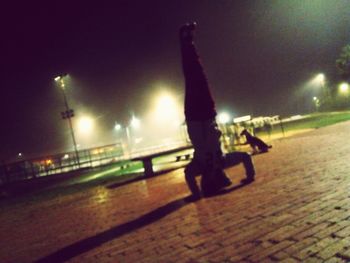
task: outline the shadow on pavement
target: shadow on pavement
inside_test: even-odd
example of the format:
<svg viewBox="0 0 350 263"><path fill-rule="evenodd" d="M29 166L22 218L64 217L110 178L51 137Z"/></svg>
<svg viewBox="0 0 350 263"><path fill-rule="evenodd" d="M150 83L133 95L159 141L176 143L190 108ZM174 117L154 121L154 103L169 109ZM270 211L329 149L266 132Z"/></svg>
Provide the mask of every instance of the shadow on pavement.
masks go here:
<svg viewBox="0 0 350 263"><path fill-rule="evenodd" d="M252 183L241 183L241 184L228 188L226 188L220 191L214 195L208 197L208 198L216 196L218 196L230 193L241 188L246 186Z"/></svg>
<svg viewBox="0 0 350 263"><path fill-rule="evenodd" d="M70 183L70 180L78 178L79 176L83 176L80 171L76 171L70 173L53 175L35 179L16 182L4 186L0 186L0 201L7 201L19 198L27 198L27 196L34 194L48 194L52 196L63 193L70 194L74 192L81 191L91 187L100 186L104 186L109 189L113 189L125 185L150 178L143 175L143 172L128 173L117 177L112 176L91 180L93 181ZM173 168L165 169L155 172L154 176L159 176L180 168L182 167L175 167Z"/></svg>
<svg viewBox="0 0 350 263"><path fill-rule="evenodd" d="M117 226L94 236L90 237L67 246L47 256L35 261L35 263L53 263L64 262L70 259L95 248L103 244L112 240L120 237L125 234L129 233L143 227L153 223L160 219L192 202L187 197L175 200L152 211L148 213L143 215L136 219ZM222 190L214 196L216 196L230 193L243 187L248 184L241 184L227 189Z"/></svg>
<svg viewBox="0 0 350 263"><path fill-rule="evenodd" d="M140 181L155 177L156 176L164 175L172 171L179 169L178 167L175 168L165 169L154 173L154 175L149 177L150 176L141 175L135 178L121 182L113 183L109 185L106 186L106 188L110 189L114 189L131 183Z"/></svg>
<svg viewBox="0 0 350 263"><path fill-rule="evenodd" d="M49 263L58 262L64 262L70 259L83 253L93 249L103 244L135 230L150 224L181 208L189 203L185 201L185 198L181 198L173 201L150 212L136 219L126 223L122 224L96 235L77 242L61 249L57 251L52 254L40 259L34 262L40 263L45 262Z"/></svg>

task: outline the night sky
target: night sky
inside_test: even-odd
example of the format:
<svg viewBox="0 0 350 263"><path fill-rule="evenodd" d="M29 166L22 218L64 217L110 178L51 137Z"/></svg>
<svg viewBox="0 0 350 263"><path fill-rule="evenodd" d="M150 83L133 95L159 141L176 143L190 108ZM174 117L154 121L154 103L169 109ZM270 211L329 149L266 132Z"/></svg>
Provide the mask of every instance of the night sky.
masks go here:
<svg viewBox="0 0 350 263"><path fill-rule="evenodd" d="M183 100L183 83L178 36L178 27L188 21L195 21L199 24L196 39L197 46L210 83L218 111L227 110L234 116L250 115L257 116L298 114L310 110L311 94L299 92L316 73L324 72L329 80L337 80L335 61L342 47L350 42L350 2L346 0L283 0L279 1L213 0L165 0L129 1L116 0L111 2L95 1L48 1L40 3L32 1L15 2L1 7L1 82L0 86L2 118L0 160L13 159L20 151L26 157L71 150L71 143L66 121L61 120L60 111L64 110L62 95L52 79L58 75L68 73L71 77L67 94L69 102L76 111L85 111L93 114L106 131L112 130L116 121L126 123L132 114L140 116L149 105L150 97L160 86L165 86ZM110 136L100 136L100 144L113 142Z"/></svg>

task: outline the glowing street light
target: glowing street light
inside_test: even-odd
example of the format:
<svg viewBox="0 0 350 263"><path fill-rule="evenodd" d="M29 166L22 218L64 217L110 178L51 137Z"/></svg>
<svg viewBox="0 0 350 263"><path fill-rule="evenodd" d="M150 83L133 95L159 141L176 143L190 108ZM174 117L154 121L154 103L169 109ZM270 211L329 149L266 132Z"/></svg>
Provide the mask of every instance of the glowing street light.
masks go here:
<svg viewBox="0 0 350 263"><path fill-rule="evenodd" d="M140 126L140 120L134 116L133 116L130 123L131 127L135 128L139 128Z"/></svg>
<svg viewBox="0 0 350 263"><path fill-rule="evenodd" d="M319 75L318 73L314 79L315 82L320 85L324 85L325 81L325 75L323 73L319 73Z"/></svg>
<svg viewBox="0 0 350 263"><path fill-rule="evenodd" d="M134 116L133 116L129 123L129 125L122 125L118 123L115 124L114 129L116 131L122 131L120 130L125 129L127 143L130 144L131 142L131 128L136 129L138 129L141 125L141 121L137 118Z"/></svg>
<svg viewBox="0 0 350 263"><path fill-rule="evenodd" d="M323 89L325 88L325 83L326 79L325 74L321 73L318 74L313 78L311 82L315 88L320 89L320 88Z"/></svg>
<svg viewBox="0 0 350 263"><path fill-rule="evenodd" d="M91 132L93 128L94 124L93 119L89 117L85 116L81 118L80 118L78 122L78 127L80 132L84 134L87 134Z"/></svg>
<svg viewBox="0 0 350 263"><path fill-rule="evenodd" d="M217 120L221 127L222 135L222 141L226 149L228 149L229 145L228 129L227 125L230 121L231 117L230 116L227 112L222 112L218 114L217 119Z"/></svg>
<svg viewBox="0 0 350 263"><path fill-rule="evenodd" d="M326 84L326 78L325 74L321 73L319 73L313 78L312 83L314 86L314 87L318 89L317 94L319 97L317 101L318 107L317 109L321 107L322 107L325 109L330 106L332 102L332 98L331 93L329 88Z"/></svg>
<svg viewBox="0 0 350 263"><path fill-rule="evenodd" d="M116 123L114 127L115 130L118 131L122 129L122 126L120 124Z"/></svg>
<svg viewBox="0 0 350 263"><path fill-rule="evenodd" d="M230 120L230 115L226 112L222 112L218 114L218 122L221 124L227 124Z"/></svg>
<svg viewBox="0 0 350 263"><path fill-rule="evenodd" d="M62 112L61 113L62 119L67 119L68 121L71 134L75 152L76 157L76 161L78 165L78 167L80 167L79 154L78 155L77 145L74 133L74 131L71 119L72 118L74 117L74 110L69 107L65 91L65 84L64 79L68 76L66 75L64 76L58 76L54 78L54 79L56 83L60 88L62 92L64 100L65 108L66 110Z"/></svg>
<svg viewBox="0 0 350 263"><path fill-rule="evenodd" d="M152 118L156 124L164 125L166 122L166 124L170 124L172 120L180 118L179 117L179 106L175 97L170 93L166 91L161 91L160 93L155 96L153 106Z"/></svg>
<svg viewBox="0 0 350 263"><path fill-rule="evenodd" d="M315 110L318 111L320 106L320 102L318 98L317 97L313 97L313 101L315 106Z"/></svg>
<svg viewBox="0 0 350 263"><path fill-rule="evenodd" d="M158 103L157 103L159 108L161 109L165 109L171 107L173 107L175 103L174 104L174 100L170 95L164 94L162 95L158 98Z"/></svg>
<svg viewBox="0 0 350 263"><path fill-rule="evenodd" d="M345 94L347 94L349 91L349 84L347 83L342 83L339 85L339 89L340 93Z"/></svg>

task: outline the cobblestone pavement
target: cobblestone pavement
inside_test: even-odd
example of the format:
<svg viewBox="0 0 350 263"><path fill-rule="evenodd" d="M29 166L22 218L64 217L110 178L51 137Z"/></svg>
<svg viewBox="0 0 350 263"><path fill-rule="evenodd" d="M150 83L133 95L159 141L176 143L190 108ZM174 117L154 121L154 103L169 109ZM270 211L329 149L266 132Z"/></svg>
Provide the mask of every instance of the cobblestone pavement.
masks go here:
<svg viewBox="0 0 350 263"><path fill-rule="evenodd" d="M257 172L257 180L253 183L242 187L237 184L245 176L241 165L227 169L227 173L235 184L223 194L186 204L184 199L189 193L184 181L183 168L167 174L117 187L95 187L82 191L66 193L45 199L31 199L25 202L17 202L10 206L1 207L0 222L1 243L0 250L0 262L134 262L344 262L350 262L350 143L350 122L345 122L272 142L273 147L269 153L257 155L253 157Z"/></svg>

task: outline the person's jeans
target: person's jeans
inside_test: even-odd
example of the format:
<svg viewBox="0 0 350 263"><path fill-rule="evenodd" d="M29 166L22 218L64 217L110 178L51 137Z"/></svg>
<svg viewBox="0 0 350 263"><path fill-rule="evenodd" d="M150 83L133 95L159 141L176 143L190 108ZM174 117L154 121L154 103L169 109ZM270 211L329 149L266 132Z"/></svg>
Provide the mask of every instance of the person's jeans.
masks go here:
<svg viewBox="0 0 350 263"><path fill-rule="evenodd" d="M245 152L233 152L227 154L223 156L223 162L222 169L226 168L243 163L245 170L247 179L253 179L255 175L255 171L251 156ZM185 168L185 176L186 182L189 188L193 195L200 195L200 190L196 182L195 177L199 175L203 176L203 172L206 167L194 158Z"/></svg>
<svg viewBox="0 0 350 263"><path fill-rule="evenodd" d="M229 153L224 156L224 168L229 168L227 167L233 166L238 164L243 163L246 173L246 177L250 179L254 178L255 174L255 171L251 156L248 153L244 152L240 152L239 151L235 152Z"/></svg>

